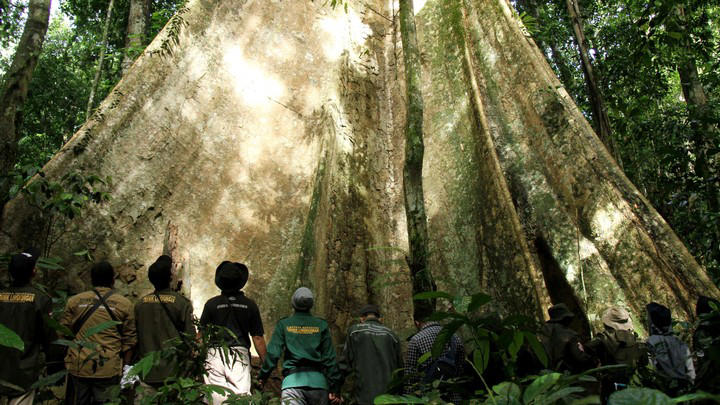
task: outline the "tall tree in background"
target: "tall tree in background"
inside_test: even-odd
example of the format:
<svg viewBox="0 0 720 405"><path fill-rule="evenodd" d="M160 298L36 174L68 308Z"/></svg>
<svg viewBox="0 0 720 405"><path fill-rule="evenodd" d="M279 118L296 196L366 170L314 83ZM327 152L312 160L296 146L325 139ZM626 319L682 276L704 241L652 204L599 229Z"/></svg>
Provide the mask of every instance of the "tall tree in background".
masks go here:
<svg viewBox="0 0 720 405"><path fill-rule="evenodd" d="M583 72L587 86L595 129L597 134L611 153L615 155L612 139L611 128L607 112L600 88L590 59L589 48L585 35L583 26L583 22L579 6L578 0L566 0L567 8L578 48Z"/></svg>
<svg viewBox="0 0 720 405"><path fill-rule="evenodd" d="M143 49L146 42L146 36L149 28L150 10L150 0L130 0L125 47L125 52L122 64L122 70L124 74L132 64L139 53L139 51Z"/></svg>
<svg viewBox="0 0 720 405"><path fill-rule="evenodd" d="M10 68L3 79L2 90L0 90L0 143L2 151L0 155L0 175L7 175L16 163L19 138L17 128L22 118L22 107L28 97L28 87L39 58L49 23L51 0L30 0L28 7L28 16L22 36L18 45ZM0 203L4 207L8 197L9 185L8 181L3 181L0 191Z"/></svg>
<svg viewBox="0 0 720 405"><path fill-rule="evenodd" d="M112 15L114 4L114 0L110 0L107 7L106 19L104 24L102 40L100 52L97 64L97 67L94 79L91 85L90 93L86 110L86 119L90 117L90 113L93 107L95 99L95 95L102 76L104 59L108 44L108 36Z"/></svg>
<svg viewBox="0 0 720 405"><path fill-rule="evenodd" d="M418 47L414 13L414 5L412 0L400 0L399 5L400 26L405 73L406 97L405 152L405 159L403 173L403 186L409 245L409 252L408 263L411 273L413 294L436 290L431 273L428 267L428 243L427 220L425 209L422 179L422 171L424 151L423 132L423 97L421 91L421 72L420 55Z"/></svg>

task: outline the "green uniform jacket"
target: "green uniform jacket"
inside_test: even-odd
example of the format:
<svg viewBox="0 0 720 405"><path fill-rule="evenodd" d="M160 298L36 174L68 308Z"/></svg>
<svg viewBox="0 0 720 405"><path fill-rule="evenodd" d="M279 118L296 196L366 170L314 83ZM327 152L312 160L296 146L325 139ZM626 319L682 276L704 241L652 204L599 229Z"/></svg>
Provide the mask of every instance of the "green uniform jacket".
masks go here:
<svg viewBox="0 0 720 405"><path fill-rule="evenodd" d="M344 376L353 372L357 375L354 387L354 399L359 404L372 404L375 397L385 392L392 377L393 370L403 367L403 360L400 341L395 333L375 319L370 319L350 327L339 365L340 369Z"/></svg>
<svg viewBox="0 0 720 405"><path fill-rule="evenodd" d="M135 317L137 328L139 359L152 352L162 350L168 341L179 336L178 330L190 335L190 339L194 339L195 331L192 315L192 305L189 300L171 289L165 289L158 292L162 305L154 293L144 296L135 307ZM174 371L175 365L166 361L162 361L153 368L143 380L147 383L161 383ZM166 312L162 304L167 308Z"/></svg>
<svg viewBox="0 0 720 405"><path fill-rule="evenodd" d="M312 316L309 312L298 312L292 316L280 320L276 326L268 347L266 358L260 373L260 379L265 380L276 366L281 356L284 356L283 369L284 378L282 388L304 387L326 389L338 393L342 380L336 361L336 355L328 327L328 321ZM304 371L292 372L300 369Z"/></svg>
<svg viewBox="0 0 720 405"><path fill-rule="evenodd" d="M0 292L0 323L12 330L21 337L24 343L24 352L0 345L0 360L2 364L0 368L0 380L8 382L26 390L38 379L42 366L42 361L41 351L47 350L51 341L55 339L55 333L43 319L51 313L51 299L39 290L30 286L14 287ZM0 385L0 395L18 396L22 393Z"/></svg>

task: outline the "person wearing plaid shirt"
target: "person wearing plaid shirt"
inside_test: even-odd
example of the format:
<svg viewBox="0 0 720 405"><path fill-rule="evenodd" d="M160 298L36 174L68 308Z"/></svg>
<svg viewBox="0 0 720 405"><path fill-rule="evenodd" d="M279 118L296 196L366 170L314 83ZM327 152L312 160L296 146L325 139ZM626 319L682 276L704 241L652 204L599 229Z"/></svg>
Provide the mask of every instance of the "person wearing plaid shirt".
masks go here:
<svg viewBox="0 0 720 405"><path fill-rule="evenodd" d="M414 321L419 332L410 338L404 369L406 378L405 393L410 394L427 389L428 381L424 381L428 375L428 368L437 362L435 358L430 358L419 364L418 361L423 354L431 351L434 343L443 327L440 323L426 320L432 312L422 308L416 308L414 315ZM454 359L455 372L453 377L462 376L465 353L462 340L456 333L451 338L453 342L448 342L441 357L449 357ZM449 392L443 396L446 401L454 403L460 403L461 399L458 393ZM454 346L455 348L454 355L446 353Z"/></svg>

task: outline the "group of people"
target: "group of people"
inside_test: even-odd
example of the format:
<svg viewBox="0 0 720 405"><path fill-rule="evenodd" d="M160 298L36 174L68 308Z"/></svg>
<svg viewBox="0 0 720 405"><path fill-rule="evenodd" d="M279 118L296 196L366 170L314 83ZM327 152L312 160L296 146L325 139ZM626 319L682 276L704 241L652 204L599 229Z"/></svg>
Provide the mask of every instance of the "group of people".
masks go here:
<svg viewBox="0 0 720 405"><path fill-rule="evenodd" d="M439 323L428 321L430 312L421 310L415 312L415 323L420 331L409 340L407 356L403 358L400 338L382 322L380 308L369 303L359 310L360 322L349 329L341 355L337 358L327 321L311 315L314 299L311 289L299 287L290 298L294 314L278 321L268 346L258 306L241 291L249 279L249 269L242 263L223 261L216 270L215 283L222 293L207 301L199 321L200 331L196 331L190 301L171 288L172 258L161 255L148 269L148 277L155 290L134 304L114 289L115 271L108 262L95 263L90 270L92 289L70 297L60 318L60 327L51 325L51 298L31 284L38 256L30 251L12 256L8 268L11 279L11 286L0 293L0 323L17 333L25 343L23 349L0 347L0 357L5 360L0 372L0 400L9 405L28 405L33 403L36 389L32 385L39 379L43 364L41 353L52 363L53 344L59 337L70 343L62 359L67 372L64 402L69 405L103 404L111 399L112 388L128 381L133 362L164 349L172 339L195 339L203 333L213 333L206 359L205 383L223 387L225 392L215 392L209 402L220 405L229 393L244 395L251 393L251 347L255 348L261 362L258 385L263 387L282 357L282 381L281 400L283 404L325 404L342 402L340 390L347 376L354 375L353 401L360 404L370 404L376 396L385 392L395 370L402 369L407 378L405 391L410 392L419 384L460 374L465 353L462 341L457 335L452 336L441 357L419 362L420 357L431 349L442 328ZM150 396L180 371L172 358L160 358L138 384L142 387L139 396Z"/></svg>
<svg viewBox="0 0 720 405"><path fill-rule="evenodd" d="M672 394L677 394L695 386L707 389L706 383L712 378L710 364L713 360L703 353L710 345L710 340L719 338L717 319L702 319L712 312L710 302L720 305L717 300L706 297L699 297L697 309L697 315L702 321L695 333L694 343L698 368L702 370L699 377L702 381L696 381L698 376L690 347L673 334L671 310L653 301L646 306L649 337L644 342L639 338L629 314L624 308L610 307L603 313L602 320L604 330L598 333L589 341L583 342L578 332L570 326L577 316L564 304L558 304L551 307L548 312L550 318L543 327L540 337L548 357L549 367L555 370L577 373L599 366L621 365L626 366L601 373L600 386L589 384L590 392L598 389L604 403L613 392L626 387L637 370L646 371L651 364L652 375L641 375L642 383ZM701 342L704 337L707 341Z"/></svg>

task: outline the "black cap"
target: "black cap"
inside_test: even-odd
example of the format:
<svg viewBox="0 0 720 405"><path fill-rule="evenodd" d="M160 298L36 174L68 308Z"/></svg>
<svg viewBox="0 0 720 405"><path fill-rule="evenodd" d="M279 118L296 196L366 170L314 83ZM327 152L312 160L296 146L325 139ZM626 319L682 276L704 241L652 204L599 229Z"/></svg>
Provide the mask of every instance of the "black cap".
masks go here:
<svg viewBox="0 0 720 405"><path fill-rule="evenodd" d="M28 283L32 277L32 273L39 257L39 254L33 249L27 249L27 251L22 253L16 254L11 257L9 262L8 269L13 281L13 284L19 285L23 285Z"/></svg>
<svg viewBox="0 0 720 405"><path fill-rule="evenodd" d="M91 269L91 281L93 286L98 287L112 287L114 280L114 270L112 266L108 261L102 261L95 264Z"/></svg>
<svg viewBox="0 0 720 405"><path fill-rule="evenodd" d="M226 261L224 261L216 268L215 283L222 291L237 291L242 289L248 281L249 273L247 266L241 263Z"/></svg>
<svg viewBox="0 0 720 405"><path fill-rule="evenodd" d="M378 317L380 317L380 311L378 307L378 306L371 304L367 304L360 309L359 314L361 316L365 316L369 314L374 314Z"/></svg>
<svg viewBox="0 0 720 405"><path fill-rule="evenodd" d="M562 322L574 318L575 314L571 311L568 308L563 302L558 304L554 305L548 309L548 313L550 317L549 322Z"/></svg>
<svg viewBox="0 0 720 405"><path fill-rule="evenodd" d="M157 289L163 289L168 287L171 279L172 259L166 255L162 255L151 265L149 266L148 273L148 277L150 281L155 287Z"/></svg>

